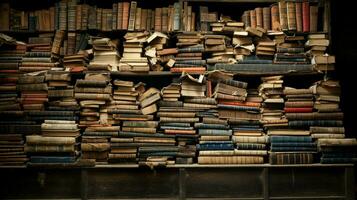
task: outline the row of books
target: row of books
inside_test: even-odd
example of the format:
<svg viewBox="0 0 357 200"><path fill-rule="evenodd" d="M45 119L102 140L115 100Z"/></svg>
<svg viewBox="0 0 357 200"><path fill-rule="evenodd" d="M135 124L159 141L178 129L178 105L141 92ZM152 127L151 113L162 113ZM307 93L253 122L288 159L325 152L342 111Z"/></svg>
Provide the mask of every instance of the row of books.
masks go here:
<svg viewBox="0 0 357 200"><path fill-rule="evenodd" d="M246 26L263 28L267 30L277 30L299 32L317 32L319 25L318 26L319 8L317 2L302 1L297 2L293 1L287 1L283 0L273 4L269 7L258 7L254 9L250 10L244 11L241 19Z"/></svg>
<svg viewBox="0 0 357 200"><path fill-rule="evenodd" d="M217 71L206 76L193 77L187 74L181 77L179 81L171 84L159 90L154 87L146 89L145 84L115 79L111 81L109 74L101 73L88 74L83 78L70 79L70 72L53 71L43 74L29 74L21 76L15 83L15 90L5 84L1 88L4 92L1 99L2 104L1 113L4 117L1 122L4 143L2 150L3 164L23 164L30 159L29 164L37 165L52 163L70 163L74 165L80 161L90 161L102 164L107 163L137 163L152 166L177 163L222 164L254 164L267 162L267 155L271 164L303 164L316 162L329 163L354 162L356 158L355 153L357 142L355 138L345 138L343 123L343 114L339 108L340 87L337 81L321 81L308 88L297 89L284 86L282 76L263 77L262 83L257 89L249 88L246 82L234 80L230 74Z"/></svg>
<svg viewBox="0 0 357 200"><path fill-rule="evenodd" d="M9 3L1 3L1 31L12 30L44 31L65 30L71 31L92 29L96 29L105 31L120 30L127 30L131 31L136 30L175 31L193 31L226 30L228 31L237 30L231 18L223 15L219 16L218 12L209 12L208 6L199 6L197 14L193 5L188 6L188 2L177 2L167 7L157 7L153 9L139 7L138 1L118 2L113 3L111 8L101 8L87 4L78 4L76 0L63 0L56 3L48 9L32 11L24 11L11 8ZM301 32L316 32L318 25L318 4L306 1L302 2L281 1L268 7L259 7L252 10L244 11L241 18L244 23L243 27L250 27L254 28L259 27L268 30L285 30Z"/></svg>

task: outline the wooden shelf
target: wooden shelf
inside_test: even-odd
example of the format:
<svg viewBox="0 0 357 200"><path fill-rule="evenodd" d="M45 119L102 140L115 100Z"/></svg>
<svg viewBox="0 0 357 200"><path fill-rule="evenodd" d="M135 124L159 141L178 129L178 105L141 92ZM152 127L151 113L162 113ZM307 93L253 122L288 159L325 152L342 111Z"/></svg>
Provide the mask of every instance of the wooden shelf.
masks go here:
<svg viewBox="0 0 357 200"><path fill-rule="evenodd" d="M205 165L199 164L179 164L156 167L153 168L319 168L342 167L354 167L354 164L347 163L337 164L322 164L318 163L310 164L303 164L281 165L272 165L268 163L263 164L231 164L233 165L225 164L220 164L222 165L214 164L210 165L206 164ZM63 166L59 165L54 165L49 167L45 166L33 166L29 167L23 166L0 166L0 169L17 169L34 168L51 169L55 168L72 169L89 169L94 168L103 169L107 169L124 168L122 169L131 168L139 168L143 167L146 168L146 166L141 166L137 164L98 164L92 167L88 166Z"/></svg>

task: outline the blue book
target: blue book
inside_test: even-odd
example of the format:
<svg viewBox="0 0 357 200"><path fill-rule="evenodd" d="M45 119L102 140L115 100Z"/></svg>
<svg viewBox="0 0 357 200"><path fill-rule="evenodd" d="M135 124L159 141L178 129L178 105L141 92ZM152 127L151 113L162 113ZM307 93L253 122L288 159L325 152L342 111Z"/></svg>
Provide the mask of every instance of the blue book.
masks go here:
<svg viewBox="0 0 357 200"><path fill-rule="evenodd" d="M199 123L195 123L195 125L194 125L196 129L229 129L229 125L219 124L209 124Z"/></svg>
<svg viewBox="0 0 357 200"><path fill-rule="evenodd" d="M272 143L271 146L278 147L316 147L316 143L310 142L312 143L308 142L284 142L278 143L280 142L274 142L276 143Z"/></svg>
<svg viewBox="0 0 357 200"><path fill-rule="evenodd" d="M343 126L343 121L341 120L296 120L292 121L289 121L288 123L289 127L306 127L315 126L330 127Z"/></svg>
<svg viewBox="0 0 357 200"><path fill-rule="evenodd" d="M243 106L227 105L222 104L218 104L217 107L221 109L237 110L242 111L249 111L260 112L260 108L255 107Z"/></svg>
<svg viewBox="0 0 357 200"><path fill-rule="evenodd" d="M224 143L219 143L221 144L197 144L196 146L198 150L232 150L234 149L234 145L229 143L228 144Z"/></svg>
<svg viewBox="0 0 357 200"><path fill-rule="evenodd" d="M312 138L309 136L271 136L270 138L270 142L273 143L291 142L303 142L310 143L312 142Z"/></svg>
<svg viewBox="0 0 357 200"><path fill-rule="evenodd" d="M353 163L357 162L357 158L355 157L351 158L322 158L320 159L320 163L325 164L341 163Z"/></svg>
<svg viewBox="0 0 357 200"><path fill-rule="evenodd" d="M30 162L33 163L74 163L76 160L76 158L72 156L31 156L30 158Z"/></svg>

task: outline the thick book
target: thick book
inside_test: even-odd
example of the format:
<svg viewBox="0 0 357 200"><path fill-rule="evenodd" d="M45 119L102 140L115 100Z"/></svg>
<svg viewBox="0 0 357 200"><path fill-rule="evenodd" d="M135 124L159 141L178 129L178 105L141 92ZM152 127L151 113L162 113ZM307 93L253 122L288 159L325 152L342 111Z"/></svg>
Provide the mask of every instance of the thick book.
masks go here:
<svg viewBox="0 0 357 200"><path fill-rule="evenodd" d="M264 159L263 156L199 156L198 159L198 164L260 164L264 163Z"/></svg>
<svg viewBox="0 0 357 200"><path fill-rule="evenodd" d="M297 153L293 152L289 153L285 153L271 152L269 155L269 163L272 164L284 165L289 164L309 164L313 163L313 153Z"/></svg>

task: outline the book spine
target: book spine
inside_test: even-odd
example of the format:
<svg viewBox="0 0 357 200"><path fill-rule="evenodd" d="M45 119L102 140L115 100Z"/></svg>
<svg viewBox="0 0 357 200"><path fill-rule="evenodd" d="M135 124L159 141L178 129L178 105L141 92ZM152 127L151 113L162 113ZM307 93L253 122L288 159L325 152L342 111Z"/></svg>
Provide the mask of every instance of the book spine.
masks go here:
<svg viewBox="0 0 357 200"><path fill-rule="evenodd" d="M285 1L280 1L278 2L279 14L279 19L281 30L288 30L288 26L287 19L288 21L287 10L287 6Z"/></svg>
<svg viewBox="0 0 357 200"><path fill-rule="evenodd" d="M255 10L250 10L250 20L251 26L252 28L256 28L257 26L257 19Z"/></svg>
<svg viewBox="0 0 357 200"><path fill-rule="evenodd" d="M136 18L135 20L136 15L137 3L136 1L131 1L130 4L129 18L128 27L127 29L130 31L134 31L135 27L135 22Z"/></svg>
<svg viewBox="0 0 357 200"><path fill-rule="evenodd" d="M316 5L310 5L310 32L317 32L318 22L318 6Z"/></svg>
<svg viewBox="0 0 357 200"><path fill-rule="evenodd" d="M155 26L154 30L157 31L161 31L162 26L161 22L162 24L162 8L155 8L155 23L154 27Z"/></svg>
<svg viewBox="0 0 357 200"><path fill-rule="evenodd" d="M286 2L287 12L287 20L288 30L292 30L293 31L297 29L296 20L296 13L295 2Z"/></svg>
<svg viewBox="0 0 357 200"><path fill-rule="evenodd" d="M256 9L255 7L256 22L256 27L264 28L262 27L264 27L263 22L263 8L259 7L257 7Z"/></svg>
<svg viewBox="0 0 357 200"><path fill-rule="evenodd" d="M173 27L174 31L179 31L181 28L181 4L179 2L175 2L177 3L174 3L174 23Z"/></svg>
<svg viewBox="0 0 357 200"><path fill-rule="evenodd" d="M269 7L264 7L263 10L263 28L267 30L271 30L272 29L271 26L271 11Z"/></svg>
<svg viewBox="0 0 357 200"><path fill-rule="evenodd" d="M296 20L296 31L299 32L303 32L303 24L302 9L302 2L295 2L295 8L296 18L295 16Z"/></svg>
<svg viewBox="0 0 357 200"><path fill-rule="evenodd" d="M112 26L111 24L112 30L118 30L117 24L118 16L118 4L120 3L116 3L116 2L112 4Z"/></svg>
<svg viewBox="0 0 357 200"><path fill-rule="evenodd" d="M264 163L264 160L262 156L199 156L198 159L198 164L259 164Z"/></svg>
<svg viewBox="0 0 357 200"><path fill-rule="evenodd" d="M309 3L308 1L304 1L303 3L302 1L302 18L303 28L303 32L310 32L310 8Z"/></svg>
<svg viewBox="0 0 357 200"><path fill-rule="evenodd" d="M135 20L135 24L134 29L136 30L140 30L141 26L141 24L142 18L141 20L142 15L141 17L142 12L142 8L137 7L136 9Z"/></svg>

